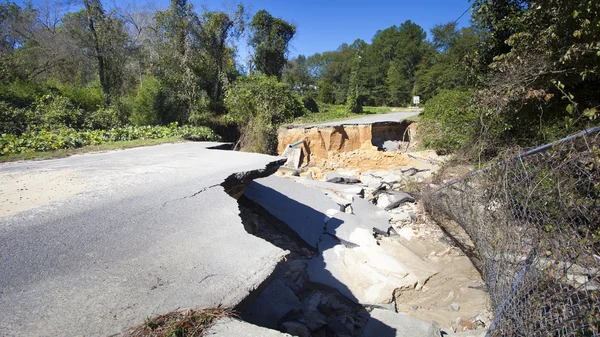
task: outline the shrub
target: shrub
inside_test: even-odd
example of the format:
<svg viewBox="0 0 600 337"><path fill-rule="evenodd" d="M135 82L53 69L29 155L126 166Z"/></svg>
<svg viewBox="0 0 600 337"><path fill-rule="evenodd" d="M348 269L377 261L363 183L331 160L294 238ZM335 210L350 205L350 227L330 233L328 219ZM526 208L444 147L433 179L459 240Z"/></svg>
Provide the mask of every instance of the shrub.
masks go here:
<svg viewBox="0 0 600 337"><path fill-rule="evenodd" d="M27 118L26 111L23 109L17 108L5 102L0 101L0 134L5 133L19 135L27 129Z"/></svg>
<svg viewBox="0 0 600 337"><path fill-rule="evenodd" d="M443 91L426 102L420 125L423 143L426 148L431 148L440 154L448 154L455 151L471 140L474 134L474 129L477 124L477 116L470 104L472 93L468 91L449 90Z"/></svg>
<svg viewBox="0 0 600 337"><path fill-rule="evenodd" d="M173 123L168 126L147 126L139 127L129 126L104 130L91 130L79 131L72 129L63 129L52 132L44 130L27 132L22 133L20 136L9 134L4 134L0 135L0 155L16 154L20 153L75 148L92 145L97 145L109 142L120 141L127 141L139 139L158 139L172 137L193 138L194 140L213 141L217 141L221 139L212 130L206 127L198 127L188 126L178 127L176 123Z"/></svg>
<svg viewBox="0 0 600 337"><path fill-rule="evenodd" d="M94 81L86 86L82 86L58 85L61 95L69 99L72 103L75 106L86 111L94 111L105 104L104 102L100 85L98 81Z"/></svg>
<svg viewBox="0 0 600 337"><path fill-rule="evenodd" d="M82 127L84 115L82 110L74 107L70 99L62 96L46 94L42 96L32 105L32 109L28 111L28 129L35 129L39 130L44 129L48 130L64 128L78 128Z"/></svg>
<svg viewBox="0 0 600 337"><path fill-rule="evenodd" d="M129 112L129 122L134 125L154 125L159 124L161 120L159 115L157 101L160 90L160 83L155 77L149 76L144 76L142 79L142 84L134 95L124 98L124 103Z"/></svg>
<svg viewBox="0 0 600 337"><path fill-rule="evenodd" d="M302 100L304 108L309 111L315 113L315 112L319 112L319 107L317 103L313 98L309 97L303 97Z"/></svg>
<svg viewBox="0 0 600 337"><path fill-rule="evenodd" d="M120 117L116 110L112 108L107 109L103 108L99 108L99 109L86 115L84 124L86 129L106 129L115 128L123 125Z"/></svg>
<svg viewBox="0 0 600 337"><path fill-rule="evenodd" d="M253 75L238 79L226 93L225 105L229 112L229 117L237 123L241 133L240 144L242 150L272 154L276 153L277 143L277 128L281 124L292 120L294 116L301 116L303 112L302 104L292 92L288 90L285 84L278 82L276 78L258 75Z"/></svg>
<svg viewBox="0 0 600 337"><path fill-rule="evenodd" d="M45 88L41 85L37 83L34 83L17 79L9 83L4 83L0 84L0 100L9 103L14 106L22 108L31 104L41 95L45 92L47 92L47 88Z"/></svg>

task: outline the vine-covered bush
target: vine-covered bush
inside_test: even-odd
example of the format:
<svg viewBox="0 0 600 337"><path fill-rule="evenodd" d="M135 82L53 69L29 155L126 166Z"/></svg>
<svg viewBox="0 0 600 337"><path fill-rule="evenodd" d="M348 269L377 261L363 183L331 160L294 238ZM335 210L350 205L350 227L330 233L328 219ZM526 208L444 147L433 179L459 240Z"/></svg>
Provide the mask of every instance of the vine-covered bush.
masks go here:
<svg viewBox="0 0 600 337"><path fill-rule="evenodd" d="M242 149L246 151L272 154L276 153L277 145L277 129L280 124L291 121L295 117L303 115L304 110L301 102L287 87L284 83L278 82L276 77L252 75L247 77L238 79L226 93L225 106L229 111L229 117L239 126L241 137L239 142Z"/></svg>
<svg viewBox="0 0 600 337"><path fill-rule="evenodd" d="M99 145L105 143L117 141L127 141L141 139L158 139L172 137L192 138L198 141L217 141L221 138L207 127L201 127L187 126L178 127L176 122L166 126L145 126L139 127L129 126L104 130L91 130L79 131L72 129L61 129L53 132L44 130L28 132L23 133L19 136L11 134L4 134L0 135L0 155L5 155L41 151L49 151L61 149L77 148L92 145Z"/></svg>
<svg viewBox="0 0 600 337"><path fill-rule="evenodd" d="M474 112L470 104L472 94L468 91L449 90L444 91L427 101L422 116L420 126L424 146L435 150L441 154L448 154L453 152L461 147L467 142L472 139L477 123L477 116Z"/></svg>

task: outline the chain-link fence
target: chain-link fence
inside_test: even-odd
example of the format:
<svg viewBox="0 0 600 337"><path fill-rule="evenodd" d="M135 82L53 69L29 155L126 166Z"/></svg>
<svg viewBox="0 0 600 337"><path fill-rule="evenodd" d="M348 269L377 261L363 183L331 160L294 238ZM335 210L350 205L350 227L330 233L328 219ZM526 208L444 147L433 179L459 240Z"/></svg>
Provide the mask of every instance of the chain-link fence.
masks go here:
<svg viewBox="0 0 600 337"><path fill-rule="evenodd" d="M425 192L423 198L426 209L440 223L455 221L466 231L475 246L474 258L488 286L494 318L486 336L600 336L600 128L596 128L520 155L487 169Z"/></svg>

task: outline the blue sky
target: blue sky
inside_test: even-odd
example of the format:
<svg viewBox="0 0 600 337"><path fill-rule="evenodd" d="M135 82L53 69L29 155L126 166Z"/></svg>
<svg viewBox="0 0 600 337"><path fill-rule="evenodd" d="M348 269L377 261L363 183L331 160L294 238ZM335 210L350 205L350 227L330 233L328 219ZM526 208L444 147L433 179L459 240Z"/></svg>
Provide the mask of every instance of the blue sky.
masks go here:
<svg viewBox="0 0 600 337"><path fill-rule="evenodd" d="M359 37L369 43L377 30L384 29L394 25L399 25L408 19L420 25L428 32L435 24L444 23L456 20L470 5L469 0L311 0L241 0L248 10L253 14L261 9L265 9L273 15L293 23L297 26L297 32L290 48L290 56L294 57L300 54L309 55L319 52L334 50L343 43L351 43ZM157 9L165 9L169 4L171 0L101 0L108 7L117 6L121 7L134 3L138 8L148 4ZM199 10L205 7L211 10L222 10L226 8L232 8L240 1L230 0L187 0ZM247 55L245 41L240 41L238 58L245 59ZM460 27L469 25L470 11L459 20ZM34 0L34 4L42 3L48 0Z"/></svg>
<svg viewBox="0 0 600 337"><path fill-rule="evenodd" d="M469 6L469 0L369 0L363 1L349 0L254 0L248 3L254 12L264 8L272 14L294 23L297 27L297 33L292 43L290 51L292 56L300 54L309 55L319 52L335 49L343 43L351 43L359 37L369 43L377 30L384 29L394 25L399 25L408 19L420 25L428 32L430 28L439 23L444 23L456 20ZM470 11L458 22L463 26L469 26Z"/></svg>
<svg viewBox="0 0 600 337"><path fill-rule="evenodd" d="M309 55L319 52L334 50L343 43L351 43L359 37L369 43L376 32L394 25L399 25L408 19L420 25L428 32L436 24L453 21L460 17L470 5L469 0L361 0L251 0L242 2L253 14L261 9L265 9L273 15L293 23L298 27L296 35L291 43L290 56L294 57L300 54ZM223 7L223 1L215 0L190 0L197 7L206 6L211 9L218 9ZM470 25L470 11L458 21L461 27ZM244 58L247 49L240 45L239 56ZM165 4L160 6L167 6L167 0L159 0Z"/></svg>

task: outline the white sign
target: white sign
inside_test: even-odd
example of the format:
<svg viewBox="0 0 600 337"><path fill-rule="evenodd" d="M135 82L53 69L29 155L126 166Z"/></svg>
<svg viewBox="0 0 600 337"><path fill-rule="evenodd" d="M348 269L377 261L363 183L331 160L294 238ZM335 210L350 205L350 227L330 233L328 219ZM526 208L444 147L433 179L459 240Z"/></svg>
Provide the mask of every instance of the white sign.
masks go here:
<svg viewBox="0 0 600 337"><path fill-rule="evenodd" d="M418 105L420 102L420 96L413 96L413 104Z"/></svg>

